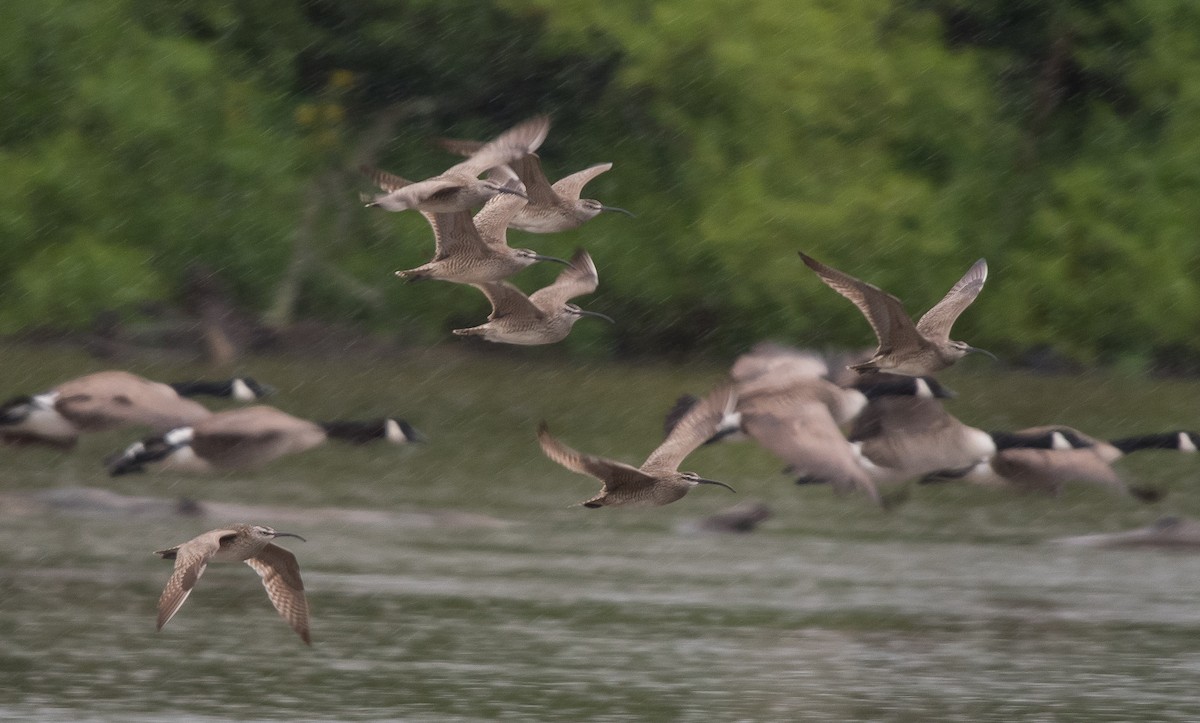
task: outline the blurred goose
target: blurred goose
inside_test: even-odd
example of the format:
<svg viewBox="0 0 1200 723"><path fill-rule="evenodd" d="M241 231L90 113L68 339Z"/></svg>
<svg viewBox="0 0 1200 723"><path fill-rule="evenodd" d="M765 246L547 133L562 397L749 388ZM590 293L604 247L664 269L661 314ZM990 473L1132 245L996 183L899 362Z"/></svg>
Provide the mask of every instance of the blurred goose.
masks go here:
<svg viewBox="0 0 1200 723"><path fill-rule="evenodd" d="M700 484L714 484L733 490L724 483L704 478L693 472L678 472L679 464L710 436L728 403L733 389L727 385L713 390L684 416L669 436L654 450L639 468L609 459L581 453L563 444L552 436L544 422L538 428L538 438L542 449L548 458L574 472L591 476L603 481L601 492L580 504L586 507L641 505L657 506L668 504L682 498L691 489Z"/></svg>
<svg viewBox="0 0 1200 723"><path fill-rule="evenodd" d="M854 303L869 321L878 339L879 346L871 360L850 367L861 373L880 371L916 376L928 375L949 367L968 353L977 352L996 358L989 352L949 338L951 327L960 314L972 303L982 289L987 276L987 265L984 259L978 260L941 300L914 325L899 299L875 286L859 280L800 253L803 262L816 272L824 283Z"/></svg>
<svg viewBox="0 0 1200 723"><path fill-rule="evenodd" d="M1174 450L1187 453L1196 452L1200 437L1196 432L1179 431L1130 437L1109 441L1099 440L1070 427L1059 425L1049 425L1021 430L1011 434L1020 438L1036 438L1044 435L1057 433L1068 439L1082 440L1084 444L1059 445L1048 448L1012 448L1001 450L985 460L960 470L943 470L929 475L926 481L943 481L959 479L975 484L994 487L1012 487L1058 494L1066 483L1073 481L1094 484L1120 492L1127 492L1146 501L1153 501L1162 496L1159 492L1148 488L1128 486L1112 466L1114 462L1131 453L1144 450Z"/></svg>
<svg viewBox="0 0 1200 723"><path fill-rule="evenodd" d="M365 204L369 207L379 207L389 211L401 211L414 208L424 212L439 213L450 213L469 210L502 193L524 196L522 192L506 186L502 180L477 178L483 173L495 167L507 165L537 149L547 136L550 122L548 116L540 115L520 123L479 148L473 155L438 175L422 181L411 182L399 176L368 167L362 169L385 193L374 196Z"/></svg>
<svg viewBox="0 0 1200 723"><path fill-rule="evenodd" d="M923 477L934 471L972 467L989 459L1000 450L1023 447L1050 449L1086 447L1091 443L1068 430L1050 429L1025 434L991 433L965 424L949 413L938 400L911 396L885 396L872 401L854 422L849 437L864 468L878 485Z"/></svg>
<svg viewBox="0 0 1200 723"><path fill-rule="evenodd" d="M259 405L212 414L190 425L173 429L162 435L148 438L133 444L107 462L109 473L114 476L153 469L165 469L189 472L208 472L260 466L280 457L305 451L333 439L359 444L382 440L397 444L421 441L423 437L407 422L392 418L364 421L313 422L295 417L272 407Z"/></svg>
<svg viewBox="0 0 1200 723"><path fill-rule="evenodd" d="M551 185L543 170L539 156L534 152L512 162L509 166L523 184L529 199L528 205L519 210L509 224L512 228L533 233L550 233L574 229L605 211L621 213L633 217L632 213L622 208L607 206L596 200L580 198L583 187L597 176L611 169L612 163L598 164L564 177ZM450 152L468 156L479 151L483 144L473 141L443 139L440 144Z"/></svg>
<svg viewBox="0 0 1200 723"><path fill-rule="evenodd" d="M579 249L572 258L568 268L562 271L554 283L527 296L514 286L506 282L475 284L491 302L492 310L486 322L478 326L453 330L454 334L462 336L478 336L493 342L520 345L540 345L558 342L566 337L575 323L583 316L592 316L614 323L611 318L601 313L585 310L567 301L577 296L594 292L598 285L598 274L593 261L586 251Z"/></svg>
<svg viewBox="0 0 1200 723"><path fill-rule="evenodd" d="M489 200L473 219L468 210L449 213L422 212L433 228L436 245L435 256L431 261L413 269L397 271L396 275L409 281L435 279L465 284L478 284L503 281L522 269L539 261L550 261L569 266L567 261L555 257L541 255L529 249L515 249L508 246L506 232L510 219L527 202L521 196L502 194ZM519 182L514 181L510 187L520 188Z"/></svg>
<svg viewBox="0 0 1200 723"><path fill-rule="evenodd" d="M761 344L736 359L731 371L735 391L732 401L707 444L729 439L751 439L788 464L788 472L796 475L799 483L831 483L838 492L860 491L876 502L882 502L876 485L860 461L859 454L843 434L842 427L856 418L872 399L890 395L914 396L928 398L953 396L951 392L931 377L910 377L886 374L871 375L856 388L843 388L824 378L828 371L822 357L813 353L772 344ZM668 432L676 421L695 401L695 397L681 397L663 425Z"/></svg>
<svg viewBox="0 0 1200 723"><path fill-rule="evenodd" d="M68 381L40 394L14 397L0 406L0 441L16 444L40 444L65 448L73 447L80 434L98 432L130 426L143 426L159 432L198 421L212 413L202 405L184 397L195 395L210 395L248 401L264 396L273 390L247 377L221 381L188 381L170 385L152 381L124 371L111 370L94 373Z"/></svg>

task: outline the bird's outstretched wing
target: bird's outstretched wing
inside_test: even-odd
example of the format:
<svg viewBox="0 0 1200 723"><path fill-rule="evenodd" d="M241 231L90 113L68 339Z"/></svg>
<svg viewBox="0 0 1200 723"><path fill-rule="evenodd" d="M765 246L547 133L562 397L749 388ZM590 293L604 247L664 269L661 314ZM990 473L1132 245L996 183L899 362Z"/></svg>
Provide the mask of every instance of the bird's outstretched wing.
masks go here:
<svg viewBox="0 0 1200 723"><path fill-rule="evenodd" d="M161 630L163 626L173 618L190 594L196 583L206 569L208 563L219 548L221 537L237 534L236 530L220 529L207 532L187 542L175 547L154 552L166 559L175 559L174 571L160 596L156 629Z"/></svg>
<svg viewBox="0 0 1200 723"><path fill-rule="evenodd" d="M311 645L308 604L305 596L298 563L293 553L270 542L259 554L244 561L259 574L270 600L279 613L306 644Z"/></svg>
<svg viewBox="0 0 1200 723"><path fill-rule="evenodd" d="M937 304L922 316L916 325L916 330L928 339L939 341L948 341L951 328L958 317L975 299L982 289L986 280L988 268L985 259L979 259Z"/></svg>
<svg viewBox="0 0 1200 723"><path fill-rule="evenodd" d="M689 410L679 421L659 447L652 452L640 468L648 473L663 472L674 472L685 458L716 432L718 424L730 407L733 396L732 384L725 383L712 390Z"/></svg>
<svg viewBox="0 0 1200 723"><path fill-rule="evenodd" d="M822 281L855 304L868 320L877 336L880 350L886 352L911 340L915 342L917 335L914 324L905 312L899 299L879 288L819 262L803 253L799 253L804 263L817 272Z"/></svg>

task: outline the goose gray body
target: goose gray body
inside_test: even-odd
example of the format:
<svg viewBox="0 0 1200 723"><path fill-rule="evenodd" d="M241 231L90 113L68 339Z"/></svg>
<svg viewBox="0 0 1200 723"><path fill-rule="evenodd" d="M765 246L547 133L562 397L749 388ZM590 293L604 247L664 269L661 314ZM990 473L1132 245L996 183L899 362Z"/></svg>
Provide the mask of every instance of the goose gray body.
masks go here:
<svg viewBox="0 0 1200 723"><path fill-rule="evenodd" d="M1068 482L1078 482L1100 486L1121 493L1130 493L1146 501L1157 499L1159 493L1141 487L1130 487L1113 466L1116 461L1135 451L1169 449L1189 453L1197 451L1200 438L1195 432L1179 431L1106 441L1092 437L1076 429L1061 425L1047 425L1017 431L1012 434L1032 439L1045 434L1058 433L1068 440L1082 440L1048 448L1027 448L1018 447L998 450L995 454L965 470L947 471L935 476L935 480L956 479L987 487L1009 488L1058 494Z"/></svg>
<svg viewBox="0 0 1200 723"><path fill-rule="evenodd" d="M410 281L433 279L465 284L479 284L503 281L522 269L539 261L551 261L567 265L566 261L554 257L541 255L529 249L508 247L506 230L512 217L526 202L524 198L510 194L501 194L489 200L474 218L466 211L443 213L422 212L433 228L436 246L434 259L414 269L397 271L395 275Z"/></svg>
<svg viewBox="0 0 1200 723"><path fill-rule="evenodd" d="M529 200L528 205L520 209L508 224L513 228L532 233L550 233L571 230L580 226L605 211L633 215L624 209L605 205L594 199L580 198L583 187L597 176L611 169L612 163L598 164L569 175L551 185L542 167L540 157L534 152L512 162L509 166L523 184ZM478 151L482 144L473 141L442 140L443 147L461 155L469 155Z"/></svg>
<svg viewBox="0 0 1200 723"><path fill-rule="evenodd" d="M729 402L732 389L727 385L715 389L686 413L670 434L639 468L602 457L581 453L563 444L552 436L544 422L538 428L538 438L542 449L548 458L574 472L602 480L600 493L580 504L591 509L606 506L661 506L678 500L697 484L715 484L731 489L723 483L703 478L693 472L678 472L678 465L711 435Z"/></svg>
<svg viewBox="0 0 1200 723"><path fill-rule="evenodd" d="M881 374L868 377L874 382L861 388L844 388L826 379L828 368L822 356L806 351L773 344L761 344L735 360L730 373L734 387L734 403L719 423L718 432L707 442L743 438L751 439L786 463L789 470L805 483L831 483L838 492L860 491L876 502L882 503L876 484L863 465L859 452L846 438L842 429L866 409L871 399L890 394L921 397L950 396L949 392L932 378L918 378ZM677 403L676 415L684 408Z"/></svg>
<svg viewBox="0 0 1200 723"><path fill-rule="evenodd" d="M916 376L929 375L948 367L970 352L990 353L948 337L954 322L979 294L987 278L987 265L983 259L978 260L941 300L914 324L906 313L900 300L885 291L817 261L801 252L804 263L814 270L824 283L854 303L869 321L878 339L878 349L870 360L850 367L861 373L880 371Z"/></svg>
<svg viewBox="0 0 1200 723"><path fill-rule="evenodd" d="M520 345L540 345L558 342L566 337L575 323L583 316L595 316L613 322L610 318L601 314L584 310L574 304L568 303L569 299L592 292L598 287L598 274L593 261L586 251L580 250L572 257L569 267L561 272L554 283L527 296L513 285L506 282L475 284L489 300L492 310L486 323L473 327L453 330L457 336L477 336L492 342Z"/></svg>
<svg viewBox="0 0 1200 723"><path fill-rule="evenodd" d="M176 428L160 436L151 437L133 444L108 462L109 472L114 476L148 469L203 473L261 466L281 457L306 451L323 443L332 437L354 442L384 440L398 444L419 441L420 435L406 422L390 418L365 422L336 422L318 423L296 417L266 405L258 405L213 414L189 426Z"/></svg>
<svg viewBox="0 0 1200 723"><path fill-rule="evenodd" d="M152 381L130 373L112 370L94 373L61 384L49 391L36 395L15 398L0 407L0 439L14 444L35 443L67 448L74 445L80 434L106 431L131 426L143 426L160 432L182 425L198 422L212 413L203 405L181 396L170 385Z"/></svg>
<svg viewBox="0 0 1200 723"><path fill-rule="evenodd" d="M188 597L210 562L244 562L258 573L274 607L306 644L311 644L308 606L298 564L293 553L272 543L274 539L284 536L302 538L298 535L278 532L268 526L239 524L209 531L182 544L154 553L161 557L175 561L174 570L159 599L156 628L160 630L173 618Z"/></svg>
<svg viewBox="0 0 1200 723"><path fill-rule="evenodd" d="M872 401L853 423L849 437L864 468L877 484L896 483L923 476L936 470L965 468L987 459L997 451L996 442L989 433L965 424L949 413L937 399L909 396L884 396Z"/></svg>
<svg viewBox="0 0 1200 723"><path fill-rule="evenodd" d="M479 148L473 155L436 176L421 181L411 182L393 174L370 168L363 169L384 192L373 197L366 205L379 207L389 211L401 211L414 208L424 212L437 213L451 213L473 209L500 193L520 193L507 188L502 181L494 179L479 179L480 175L495 167L507 165L537 149L546 137L550 122L548 116L538 115L515 126Z"/></svg>

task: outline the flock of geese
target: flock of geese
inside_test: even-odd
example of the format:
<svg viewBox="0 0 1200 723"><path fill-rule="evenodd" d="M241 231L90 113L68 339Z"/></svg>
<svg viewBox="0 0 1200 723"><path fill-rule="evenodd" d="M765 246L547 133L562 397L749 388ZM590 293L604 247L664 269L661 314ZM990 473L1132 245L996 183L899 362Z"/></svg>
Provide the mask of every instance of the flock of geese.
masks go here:
<svg viewBox="0 0 1200 723"><path fill-rule="evenodd" d="M980 293L988 276L986 261L979 259L935 306L914 323L897 297L801 253L800 258L823 282L856 305L875 332L879 346L867 361L836 358L766 342L737 358L726 380L701 397L682 396L664 421L665 438L640 466L577 451L553 437L544 421L536 432L542 451L554 463L601 481L601 491L580 504L586 507L669 504L699 485L731 486L678 468L698 446L750 438L780 459L799 484L829 483L837 492L862 494L886 508L908 481L939 482L954 480L1054 493L1069 481L1088 481L1147 498L1154 492L1127 486L1111 464L1137 450L1168 449L1195 453L1200 435L1182 430L1104 441L1065 426L1042 426L1010 432L989 432L964 424L942 406L953 394L932 376L971 353L992 354L950 337L951 326ZM371 166L362 169L382 192L364 198L366 206L396 212L416 209L429 221L436 249L430 262L395 274L408 281L434 279L476 287L493 306L485 323L453 332L498 343L535 345L558 342L586 315L613 320L569 302L598 288L597 267L586 250L578 249L569 261L507 245L508 228L544 234L573 229L605 212L632 213L579 196L584 186L612 164L595 165L550 184L535 153L548 134L549 118L537 115L485 143L443 139L442 146L466 158L437 176L414 182ZM249 468L335 440L405 444L424 439L408 422L397 418L320 422L303 419L260 403L214 413L190 397L208 395L255 403L273 390L249 378L164 384L121 371L104 371L75 379L38 394L17 397L0 406L0 442L71 448L81 434L138 426L153 432L104 461L111 475L163 469L202 473ZM245 562L260 575L272 604L303 640L310 645L309 614L296 557L273 540L294 535L260 525L239 524L214 530L157 554L176 563L158 604L159 630L175 615L210 562ZM527 295L507 280L537 261L564 265L555 283Z"/></svg>

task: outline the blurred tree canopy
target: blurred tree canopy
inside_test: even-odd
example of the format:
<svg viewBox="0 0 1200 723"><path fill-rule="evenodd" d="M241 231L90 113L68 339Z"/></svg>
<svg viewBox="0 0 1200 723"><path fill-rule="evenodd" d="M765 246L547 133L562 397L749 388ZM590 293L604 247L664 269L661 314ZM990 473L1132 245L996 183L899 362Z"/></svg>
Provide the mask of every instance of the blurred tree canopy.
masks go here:
<svg viewBox="0 0 1200 723"><path fill-rule="evenodd" d="M12 5L0 30L0 162L6 182L0 189L0 331L36 325L82 327L102 308L134 315L148 303L177 303L182 280L195 263L217 271L241 305L280 325L302 317L355 321L430 342L453 325L479 323L488 311L482 294L450 284L402 285L390 273L428 258L433 238L420 215L375 213L358 205L357 164L368 161L410 177L431 176L454 161L428 142L438 135L484 139L534 112L550 112L555 124L540 154L552 178L609 160L615 168L588 185L587 194L638 212L636 219L604 215L575 232L534 237L512 232L512 242L560 256L586 246L600 266L601 288L583 304L616 317L619 325L580 324L566 343L589 353L732 352L766 336L808 345L867 346L873 337L859 313L802 267L797 249L893 291L917 314L929 306L981 255L990 261L989 284L955 335L1011 357L1042 347L1084 362L1200 360L1200 202L1200 6L1187 0L657 0L499 0L271 0L51 0ZM515 279L527 291L551 280L555 269L532 268Z"/></svg>

